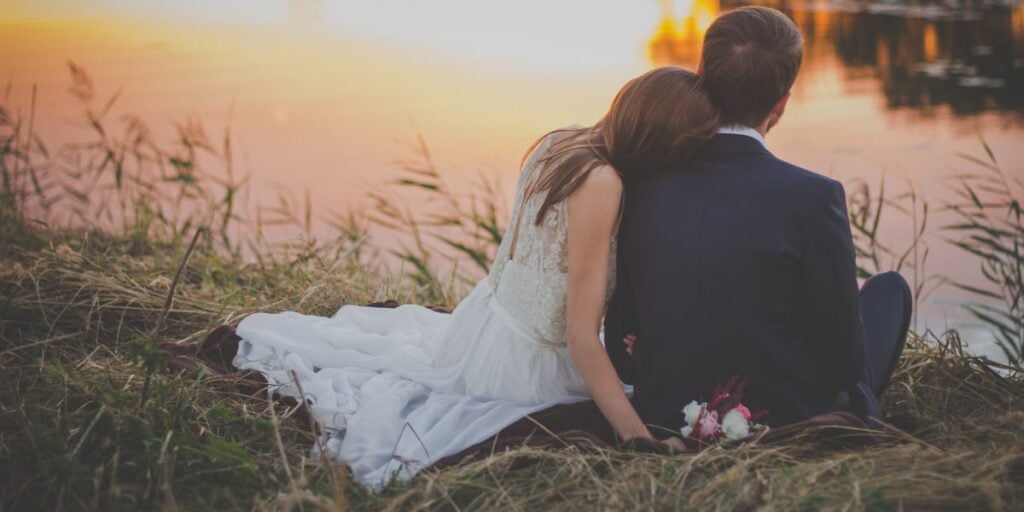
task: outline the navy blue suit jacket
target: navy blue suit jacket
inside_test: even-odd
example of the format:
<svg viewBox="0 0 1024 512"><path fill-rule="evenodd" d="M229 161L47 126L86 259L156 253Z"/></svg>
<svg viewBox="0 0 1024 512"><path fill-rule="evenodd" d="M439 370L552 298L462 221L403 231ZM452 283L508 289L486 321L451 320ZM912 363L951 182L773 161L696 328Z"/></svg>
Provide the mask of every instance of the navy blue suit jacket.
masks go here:
<svg viewBox="0 0 1024 512"><path fill-rule="evenodd" d="M832 409L836 394L852 387L862 375L865 352L859 309L854 252L842 184L777 159L755 139L743 135L719 134L700 152L678 168L659 171L635 183L628 183L620 237L618 284L605 320L606 348L623 382L634 384L634 405L644 422L676 430L682 424L681 408L691 400L709 400L712 387L734 375L751 378L744 402L753 409L769 410L768 424L789 424ZM633 356L627 355L621 339L630 332L639 335Z"/></svg>

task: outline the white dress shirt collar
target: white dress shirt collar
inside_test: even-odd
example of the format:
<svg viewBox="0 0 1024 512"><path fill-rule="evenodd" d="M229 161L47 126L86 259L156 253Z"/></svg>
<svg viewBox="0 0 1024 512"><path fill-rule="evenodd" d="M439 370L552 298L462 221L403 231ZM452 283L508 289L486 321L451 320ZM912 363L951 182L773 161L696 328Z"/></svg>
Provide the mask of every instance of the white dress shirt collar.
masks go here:
<svg viewBox="0 0 1024 512"><path fill-rule="evenodd" d="M739 125L729 125L727 126L723 126L719 128L717 133L722 134L744 135L753 138L759 142L766 148L767 148L766 142L762 134L755 129L750 127Z"/></svg>

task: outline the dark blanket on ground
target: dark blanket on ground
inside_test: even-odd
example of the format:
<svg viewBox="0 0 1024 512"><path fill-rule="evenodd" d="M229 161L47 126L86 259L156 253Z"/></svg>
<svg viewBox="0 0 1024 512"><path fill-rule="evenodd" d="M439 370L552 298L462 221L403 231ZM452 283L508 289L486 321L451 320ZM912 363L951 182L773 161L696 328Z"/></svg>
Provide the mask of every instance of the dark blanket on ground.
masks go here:
<svg viewBox="0 0 1024 512"><path fill-rule="evenodd" d="M495 453L522 447L557 449L572 446L584 449L619 449L669 455L674 453L664 445L648 441L634 440L622 443L593 400L579 403L556 406L520 419L491 438L468 448L460 453L439 460L432 466L439 469L457 464L485 458ZM732 442L731 446L739 446L746 443L773 444L797 439L837 447L862 445L899 437L899 431L872 429L854 415L842 411L818 416L802 422L771 429L743 440ZM686 451L674 455L684 455L698 452L700 447L692 446Z"/></svg>

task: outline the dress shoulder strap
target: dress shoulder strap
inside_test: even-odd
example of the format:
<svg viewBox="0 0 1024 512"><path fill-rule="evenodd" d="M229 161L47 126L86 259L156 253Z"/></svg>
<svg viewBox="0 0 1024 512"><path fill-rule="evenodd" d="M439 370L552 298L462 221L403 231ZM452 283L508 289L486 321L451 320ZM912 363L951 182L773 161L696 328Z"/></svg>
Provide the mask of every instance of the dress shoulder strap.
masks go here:
<svg viewBox="0 0 1024 512"><path fill-rule="evenodd" d="M527 209L526 205L531 198L532 188L539 172L538 161L545 155L552 145L552 140L557 132L552 132L542 139L527 158L522 169L523 177L520 187L520 202L516 216L509 228L513 238L510 243L508 259L513 259L515 255L515 250L519 240L522 221Z"/></svg>

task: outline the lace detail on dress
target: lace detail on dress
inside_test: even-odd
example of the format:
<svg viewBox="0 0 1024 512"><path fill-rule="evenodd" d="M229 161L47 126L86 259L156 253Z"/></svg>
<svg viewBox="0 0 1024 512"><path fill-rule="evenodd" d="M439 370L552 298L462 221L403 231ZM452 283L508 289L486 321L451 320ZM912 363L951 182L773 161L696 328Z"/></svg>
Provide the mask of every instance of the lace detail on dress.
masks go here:
<svg viewBox="0 0 1024 512"><path fill-rule="evenodd" d="M503 309L532 331L537 341L548 345L563 346L567 344L566 325L566 314L568 279L567 239L569 224L567 200L551 206L540 225L534 222L544 199L542 193L526 198L526 192L544 170L538 162L558 138L567 136L562 133L555 133L546 137L526 160L518 180L515 203L510 220L510 228L503 239L488 277L494 289L495 299ZM616 253L614 237L610 252L610 262L606 301L610 298L615 282Z"/></svg>

